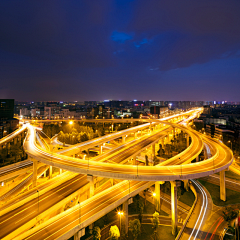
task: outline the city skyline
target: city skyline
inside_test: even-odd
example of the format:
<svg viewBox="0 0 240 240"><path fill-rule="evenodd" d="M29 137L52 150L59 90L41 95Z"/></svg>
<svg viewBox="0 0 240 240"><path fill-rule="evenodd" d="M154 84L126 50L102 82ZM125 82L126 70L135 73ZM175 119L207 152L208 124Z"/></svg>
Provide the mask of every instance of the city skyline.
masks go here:
<svg viewBox="0 0 240 240"><path fill-rule="evenodd" d="M96 1L64 2L48 2L42 3L23 1L0 1L0 29L2 37L0 41L1 83L0 92L1 98L13 98L19 101L74 101L116 99L166 99L187 101L202 100L240 101L238 90L240 86L240 28L240 3L234 0L228 1L203 1L193 2L188 0L182 1L171 0L166 2L156 1L115 1L100 3Z"/></svg>

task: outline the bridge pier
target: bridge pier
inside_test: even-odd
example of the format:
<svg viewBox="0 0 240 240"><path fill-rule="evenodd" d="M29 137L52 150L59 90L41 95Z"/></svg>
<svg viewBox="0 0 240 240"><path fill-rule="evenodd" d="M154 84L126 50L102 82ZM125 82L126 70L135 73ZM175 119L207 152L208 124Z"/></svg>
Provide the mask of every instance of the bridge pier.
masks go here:
<svg viewBox="0 0 240 240"><path fill-rule="evenodd" d="M32 159L33 163L33 180L32 184L33 188L37 186L37 164L38 162L37 161Z"/></svg>
<svg viewBox="0 0 240 240"><path fill-rule="evenodd" d="M177 217L178 216L177 209L177 187L180 186L181 182L179 181L170 181L171 185L171 204L172 220L172 233L175 237L177 233L177 222L178 224Z"/></svg>
<svg viewBox="0 0 240 240"><path fill-rule="evenodd" d="M135 132L134 135L134 139L138 138L137 137L137 132Z"/></svg>
<svg viewBox="0 0 240 240"><path fill-rule="evenodd" d="M60 167L59 170L59 174L62 174L63 171Z"/></svg>
<svg viewBox="0 0 240 240"><path fill-rule="evenodd" d="M122 136L122 143L124 144L126 140L126 136Z"/></svg>
<svg viewBox="0 0 240 240"><path fill-rule="evenodd" d="M52 177L52 166L50 164L49 169L49 179L53 178Z"/></svg>
<svg viewBox="0 0 240 240"><path fill-rule="evenodd" d="M155 156L155 144L156 143L152 144L152 154L154 158Z"/></svg>
<svg viewBox="0 0 240 240"><path fill-rule="evenodd" d="M90 184L89 193L89 197L92 197L94 194L94 177L91 175L87 175L87 180L88 180Z"/></svg>
<svg viewBox="0 0 240 240"><path fill-rule="evenodd" d="M80 230L74 234L74 240L80 240L81 237L85 235L85 228L84 228Z"/></svg>
<svg viewBox="0 0 240 240"><path fill-rule="evenodd" d="M133 165L136 165L136 156L133 156Z"/></svg>
<svg viewBox="0 0 240 240"><path fill-rule="evenodd" d="M169 143L170 139L169 135L169 131L167 131L167 143Z"/></svg>
<svg viewBox="0 0 240 240"><path fill-rule="evenodd" d="M220 198L222 201L226 201L226 194L225 179L225 170L221 170L223 171L220 171Z"/></svg>
<svg viewBox="0 0 240 240"><path fill-rule="evenodd" d="M163 137L161 141L162 142L162 146L164 149L164 139Z"/></svg>
<svg viewBox="0 0 240 240"><path fill-rule="evenodd" d="M188 134L186 138L187 140L187 147L189 147L189 138Z"/></svg>
<svg viewBox="0 0 240 240"><path fill-rule="evenodd" d="M103 144L99 145L99 154L102 154L103 152Z"/></svg>
<svg viewBox="0 0 240 240"><path fill-rule="evenodd" d="M155 200L155 207L156 211L160 212L160 196L161 198L160 191L160 187L162 183L163 185L164 181L158 181L156 182L155 183L155 195L156 193Z"/></svg>
<svg viewBox="0 0 240 240"><path fill-rule="evenodd" d="M184 187L186 191L189 191L189 180L187 179L188 180L183 180L184 184Z"/></svg>
<svg viewBox="0 0 240 240"><path fill-rule="evenodd" d="M124 202L123 205L123 214L124 212L123 218L123 222L126 224L124 226L125 230L125 234L129 233L128 232L128 203L129 205L128 201L130 200L128 200Z"/></svg>
<svg viewBox="0 0 240 240"><path fill-rule="evenodd" d="M199 154L196 158L196 162L199 162Z"/></svg>

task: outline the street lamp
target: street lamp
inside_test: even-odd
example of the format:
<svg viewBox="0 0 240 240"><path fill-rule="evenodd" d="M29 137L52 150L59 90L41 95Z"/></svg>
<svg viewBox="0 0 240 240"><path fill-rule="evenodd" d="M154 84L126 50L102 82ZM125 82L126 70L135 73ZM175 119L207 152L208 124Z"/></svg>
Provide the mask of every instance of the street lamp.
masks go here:
<svg viewBox="0 0 240 240"><path fill-rule="evenodd" d="M231 144L231 151L232 149L232 143L230 140L227 142Z"/></svg>
<svg viewBox="0 0 240 240"><path fill-rule="evenodd" d="M121 218L123 215L123 211L118 211L118 214L120 218L120 227L119 225L120 233L120 238L121 236Z"/></svg>

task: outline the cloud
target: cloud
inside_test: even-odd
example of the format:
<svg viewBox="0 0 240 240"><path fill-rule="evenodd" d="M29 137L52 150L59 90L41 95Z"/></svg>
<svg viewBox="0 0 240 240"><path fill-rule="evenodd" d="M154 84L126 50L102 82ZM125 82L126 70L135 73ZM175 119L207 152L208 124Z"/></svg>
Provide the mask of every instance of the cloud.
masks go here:
<svg viewBox="0 0 240 240"><path fill-rule="evenodd" d="M150 0L138 0L134 7L133 16L126 31L135 31L136 35L144 33L150 38L165 34L164 38L154 39L155 49L155 55L153 54L154 60L159 63L159 69L164 71L179 67L187 67L197 63L204 63L214 59L219 59L234 56L240 49L240 2L235 0L204 0L200 1L184 0L180 1L170 0L166 1ZM142 44L137 43L135 47L139 48Z"/></svg>
<svg viewBox="0 0 240 240"><path fill-rule="evenodd" d="M129 40L132 40L134 35L133 33L129 34L124 32L113 31L112 35L111 36L112 41L114 41L120 43L124 43Z"/></svg>

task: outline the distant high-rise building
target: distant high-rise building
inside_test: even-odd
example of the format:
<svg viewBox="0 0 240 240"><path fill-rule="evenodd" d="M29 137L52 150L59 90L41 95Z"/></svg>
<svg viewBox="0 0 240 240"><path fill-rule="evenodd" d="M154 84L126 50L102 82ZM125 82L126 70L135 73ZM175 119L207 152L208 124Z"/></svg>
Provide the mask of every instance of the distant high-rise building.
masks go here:
<svg viewBox="0 0 240 240"><path fill-rule="evenodd" d="M0 99L0 120L8 119L12 119L14 115L14 99Z"/></svg>
<svg viewBox="0 0 240 240"><path fill-rule="evenodd" d="M19 120L13 118L14 116L14 99L0 99L0 138L1 138L10 133L16 129L17 129L19 122Z"/></svg>

